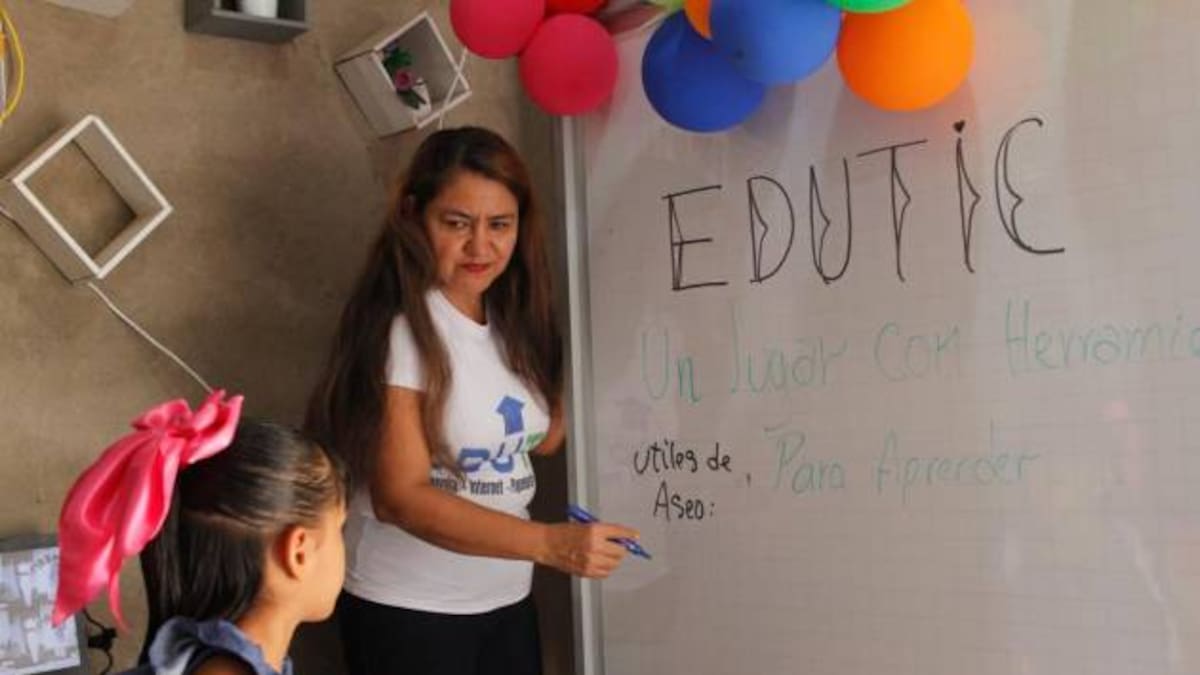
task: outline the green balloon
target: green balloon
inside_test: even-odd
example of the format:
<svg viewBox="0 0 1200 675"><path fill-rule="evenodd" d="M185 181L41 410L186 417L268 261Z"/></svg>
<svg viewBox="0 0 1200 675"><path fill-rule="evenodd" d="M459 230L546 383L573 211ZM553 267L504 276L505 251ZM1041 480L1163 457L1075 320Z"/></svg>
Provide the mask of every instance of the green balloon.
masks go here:
<svg viewBox="0 0 1200 675"><path fill-rule="evenodd" d="M877 13L889 11L898 8L907 4L911 0L828 0L831 4L840 8L847 12L858 13Z"/></svg>
<svg viewBox="0 0 1200 675"><path fill-rule="evenodd" d="M652 3L661 7L669 13L681 10L683 7L685 0L650 0Z"/></svg>

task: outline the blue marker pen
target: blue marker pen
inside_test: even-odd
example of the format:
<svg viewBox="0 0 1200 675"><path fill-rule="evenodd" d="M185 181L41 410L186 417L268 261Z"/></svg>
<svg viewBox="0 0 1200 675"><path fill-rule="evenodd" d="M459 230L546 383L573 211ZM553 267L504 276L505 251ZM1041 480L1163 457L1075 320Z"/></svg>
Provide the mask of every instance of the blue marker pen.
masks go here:
<svg viewBox="0 0 1200 675"><path fill-rule="evenodd" d="M568 506L568 518L577 522L584 523L595 523L599 521L596 517L584 509L576 505L572 504ZM611 540L621 545L632 554L640 556L648 560L651 559L651 555L636 541L632 539L623 537Z"/></svg>

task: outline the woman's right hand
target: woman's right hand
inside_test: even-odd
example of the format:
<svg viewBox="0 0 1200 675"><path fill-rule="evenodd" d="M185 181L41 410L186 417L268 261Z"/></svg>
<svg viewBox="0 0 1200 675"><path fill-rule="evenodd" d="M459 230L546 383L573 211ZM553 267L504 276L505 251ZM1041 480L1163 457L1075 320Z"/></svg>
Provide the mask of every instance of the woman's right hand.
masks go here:
<svg viewBox="0 0 1200 675"><path fill-rule="evenodd" d="M618 538L637 539L639 535L636 531L624 526L610 523L581 524L577 523L559 523L548 525L547 554L542 562L571 575L601 579L606 578L617 568L627 553L623 545L611 540Z"/></svg>

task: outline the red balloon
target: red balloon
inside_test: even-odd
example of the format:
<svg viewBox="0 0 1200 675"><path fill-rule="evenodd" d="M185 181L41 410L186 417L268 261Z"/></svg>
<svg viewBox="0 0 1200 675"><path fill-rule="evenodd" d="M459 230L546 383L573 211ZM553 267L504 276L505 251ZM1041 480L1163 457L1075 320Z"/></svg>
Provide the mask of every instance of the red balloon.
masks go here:
<svg viewBox="0 0 1200 675"><path fill-rule="evenodd" d="M557 115L573 115L586 113L599 107L610 98L615 86L618 72L618 56L613 38L599 22L589 17L578 14L558 14L543 22L520 57L520 76L526 91L532 100L547 112Z"/></svg>
<svg viewBox="0 0 1200 675"><path fill-rule="evenodd" d="M526 46L546 13L546 0L451 0L450 15L452 26L459 40L474 53L485 58L501 59L516 55Z"/></svg>
<svg viewBox="0 0 1200 675"><path fill-rule="evenodd" d="M592 14L605 4L605 0L547 0L547 9L550 14L568 13L585 14Z"/></svg>

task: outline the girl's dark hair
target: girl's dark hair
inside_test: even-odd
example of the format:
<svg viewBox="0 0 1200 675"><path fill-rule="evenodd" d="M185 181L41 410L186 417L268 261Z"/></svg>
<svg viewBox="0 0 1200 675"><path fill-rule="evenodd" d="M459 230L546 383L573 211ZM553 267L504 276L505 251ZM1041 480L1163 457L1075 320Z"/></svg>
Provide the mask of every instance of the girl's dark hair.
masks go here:
<svg viewBox="0 0 1200 675"><path fill-rule="evenodd" d="M554 306L544 227L533 194L528 171L515 150L496 133L475 126L435 132L420 145L394 196L383 229L370 251L366 264L344 309L328 362L309 402L305 431L346 460L354 485L368 485L379 444L386 393L385 369L389 354L389 337L394 318L403 312L412 331L425 376L421 419L434 464L454 470L458 468L443 438L443 412L452 376L446 348L437 333L425 301L426 292L436 284L436 261L424 223L426 209L459 172L468 172L502 183L516 199L519 211L518 238L514 254L506 269L484 294L487 319L502 338L507 365L553 406L561 395L563 371L561 338Z"/></svg>
<svg viewBox="0 0 1200 675"><path fill-rule="evenodd" d="M243 419L229 448L180 472L168 515L161 531L140 554L149 607L148 644L164 622L177 615L199 620L220 618L235 622L249 607L260 589L268 550L275 536L291 525L315 525L328 508L346 500L346 477L341 462L298 432L280 425Z"/></svg>

